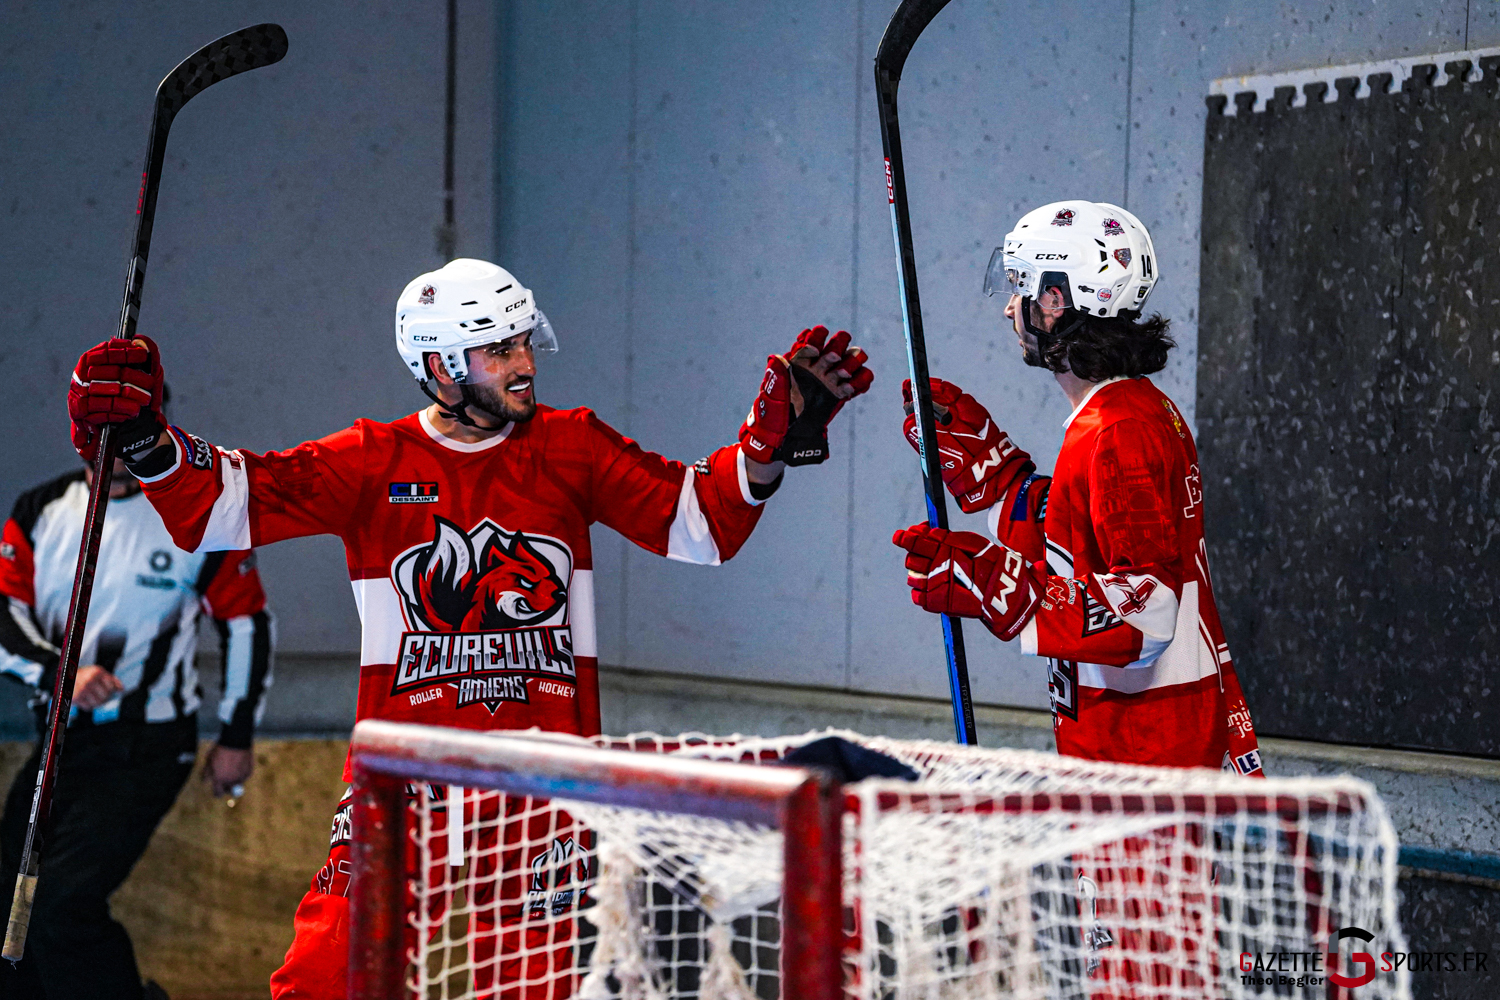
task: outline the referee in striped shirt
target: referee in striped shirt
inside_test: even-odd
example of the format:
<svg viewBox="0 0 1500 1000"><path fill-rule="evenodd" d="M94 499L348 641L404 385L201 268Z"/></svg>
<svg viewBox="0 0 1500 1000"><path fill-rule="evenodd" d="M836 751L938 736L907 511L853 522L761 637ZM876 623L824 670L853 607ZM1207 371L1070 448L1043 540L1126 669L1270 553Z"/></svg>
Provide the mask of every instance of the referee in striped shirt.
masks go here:
<svg viewBox="0 0 1500 1000"><path fill-rule="evenodd" d="M142 984L129 937L109 913L108 898L127 876L193 770L197 749L198 677L194 666L200 613L210 616L220 637L224 668L219 738L207 755L202 777L222 796L251 777L252 737L271 681L274 632L252 551L191 554L177 548L140 486L117 459L66 739L52 807L53 819L23 962L15 967L0 961L0 994L8 998L165 998L156 983ZM59 659L89 487L86 468L55 479L21 495L0 534L0 676L20 682L0 684L30 698L43 725ZM40 742L10 788L0 825L0 892L10 899L28 821L40 755Z"/></svg>

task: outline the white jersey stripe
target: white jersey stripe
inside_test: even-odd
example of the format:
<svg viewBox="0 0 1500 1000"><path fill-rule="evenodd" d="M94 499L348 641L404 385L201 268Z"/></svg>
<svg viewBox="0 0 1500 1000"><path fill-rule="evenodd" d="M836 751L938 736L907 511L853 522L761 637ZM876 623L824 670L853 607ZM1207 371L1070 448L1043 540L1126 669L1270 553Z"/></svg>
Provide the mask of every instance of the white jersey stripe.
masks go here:
<svg viewBox="0 0 1500 1000"><path fill-rule="evenodd" d="M577 569L573 571L569 594L569 611L573 651L576 656L597 657L597 642L593 574L592 570Z"/></svg>
<svg viewBox="0 0 1500 1000"><path fill-rule="evenodd" d="M388 577L352 580L350 585L362 623L361 665L392 663L399 654L401 635L406 628L403 601ZM592 570L579 569L573 571L569 588L569 622L573 654L578 656L597 657L596 621L593 576Z"/></svg>
<svg viewBox="0 0 1500 1000"><path fill-rule="evenodd" d="M720 565L721 561L718 549L710 531L708 522L700 507L695 488L696 472L690 467L685 469L675 517L669 529L667 559L699 565Z"/></svg>
<svg viewBox="0 0 1500 1000"><path fill-rule="evenodd" d="M758 506L764 503L764 500L756 499L750 489L745 455L742 449L737 449L736 460L737 479L742 498L746 503L752 506Z"/></svg>
<svg viewBox="0 0 1500 1000"><path fill-rule="evenodd" d="M1220 664L1212 647L1206 643L1200 630L1198 581L1189 581L1183 584L1182 598L1176 609L1176 626L1170 642L1145 638L1140 659L1126 667L1084 663L1078 664L1078 683L1081 687L1102 688L1128 693L1133 693L1194 682L1218 673Z"/></svg>
<svg viewBox="0 0 1500 1000"><path fill-rule="evenodd" d="M250 490L242 456L237 452L221 451L218 456L222 489L211 510L203 537L195 551L200 552L246 549L251 547L248 505Z"/></svg>
<svg viewBox="0 0 1500 1000"><path fill-rule="evenodd" d="M401 598L388 577L351 580L351 585L362 622L361 664L387 664L395 661L405 623L405 615Z"/></svg>

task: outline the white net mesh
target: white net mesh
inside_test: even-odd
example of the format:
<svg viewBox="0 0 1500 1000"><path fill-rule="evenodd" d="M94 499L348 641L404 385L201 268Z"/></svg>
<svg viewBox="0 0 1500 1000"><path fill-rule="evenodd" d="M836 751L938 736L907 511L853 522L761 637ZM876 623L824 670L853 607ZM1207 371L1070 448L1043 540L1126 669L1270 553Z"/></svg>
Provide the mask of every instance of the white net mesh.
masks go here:
<svg viewBox="0 0 1500 1000"><path fill-rule="evenodd" d="M1304 996L1330 969L1353 977L1348 944L1369 954L1406 949L1395 915L1396 837L1378 797L1367 783L1350 778L1252 780L1210 772L1114 766L1033 752L835 734L911 765L918 782L878 778L845 785L842 944L845 996L864 999L988 997L1111 999ZM749 1000L778 998L783 834L741 822L557 799L508 798L495 792L416 786L412 801L409 974L413 997ZM595 741L598 746L764 764L827 733L767 739L647 735ZM1408 997L1404 973L1379 973L1357 992L1365 1000ZM1347 941L1335 967L1322 955L1343 928L1358 927L1371 938ZM463 798L462 838L447 829Z"/></svg>

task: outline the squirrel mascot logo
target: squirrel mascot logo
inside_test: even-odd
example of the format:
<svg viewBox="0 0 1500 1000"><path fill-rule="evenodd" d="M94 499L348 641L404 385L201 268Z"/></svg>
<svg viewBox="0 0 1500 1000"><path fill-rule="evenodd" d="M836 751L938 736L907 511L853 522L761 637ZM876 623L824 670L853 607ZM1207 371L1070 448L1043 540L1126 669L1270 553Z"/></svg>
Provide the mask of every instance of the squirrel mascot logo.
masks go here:
<svg viewBox="0 0 1500 1000"><path fill-rule="evenodd" d="M545 675L571 680L573 674L568 598L573 562L570 549L560 539L506 530L486 518L469 531L442 517L434 516L434 540L401 553L392 563L392 580L400 594L409 631L404 634L392 694L410 693L415 705L439 694L422 690L447 685L458 687L457 708L481 702L494 711L502 701L528 702L526 678Z"/></svg>
<svg viewBox="0 0 1500 1000"><path fill-rule="evenodd" d="M433 631L472 632L542 624L566 605L567 585L559 574L560 567L571 575L571 560L560 542L517 532L509 535L487 520L468 533L441 516L435 518L435 538L431 543L406 554L397 561L397 575L405 595L413 625Z"/></svg>
<svg viewBox="0 0 1500 1000"><path fill-rule="evenodd" d="M550 845L537 853L530 862L531 874L528 896L529 909L536 914L560 916L576 904L582 905L591 877L591 858L583 843L570 836L554 838Z"/></svg>

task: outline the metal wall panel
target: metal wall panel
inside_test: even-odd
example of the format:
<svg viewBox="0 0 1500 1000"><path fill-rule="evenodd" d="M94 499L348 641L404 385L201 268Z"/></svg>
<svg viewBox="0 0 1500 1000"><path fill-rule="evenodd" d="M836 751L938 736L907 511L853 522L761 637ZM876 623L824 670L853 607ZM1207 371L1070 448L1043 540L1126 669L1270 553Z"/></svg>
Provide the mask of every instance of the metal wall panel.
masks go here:
<svg viewBox="0 0 1500 1000"><path fill-rule="evenodd" d="M1216 278L1202 286L1198 416L1210 549L1230 643L1259 729L1267 734L1490 754L1500 753L1500 737L1483 713L1500 644L1494 617L1497 580L1492 553L1500 512L1491 482L1500 453L1491 400L1500 383L1500 284L1490 267L1500 209L1498 56L1483 81L1434 88L1419 72L1400 94L1353 99L1354 80L1340 83L1340 101L1288 108L1289 91L1262 113L1208 116L1205 162L1203 270Z"/></svg>

